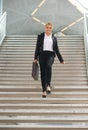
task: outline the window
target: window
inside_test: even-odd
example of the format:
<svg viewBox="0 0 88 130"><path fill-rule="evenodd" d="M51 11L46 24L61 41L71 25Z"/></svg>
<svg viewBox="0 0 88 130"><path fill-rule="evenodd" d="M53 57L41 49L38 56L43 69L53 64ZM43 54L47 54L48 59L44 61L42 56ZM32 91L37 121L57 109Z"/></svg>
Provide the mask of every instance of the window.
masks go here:
<svg viewBox="0 0 88 130"><path fill-rule="evenodd" d="M73 4L73 5L77 7L77 8L81 13L85 13L83 12L88 11L88 0L68 0L69 2Z"/></svg>
<svg viewBox="0 0 88 130"><path fill-rule="evenodd" d="M76 0L86 9L88 9L88 0Z"/></svg>

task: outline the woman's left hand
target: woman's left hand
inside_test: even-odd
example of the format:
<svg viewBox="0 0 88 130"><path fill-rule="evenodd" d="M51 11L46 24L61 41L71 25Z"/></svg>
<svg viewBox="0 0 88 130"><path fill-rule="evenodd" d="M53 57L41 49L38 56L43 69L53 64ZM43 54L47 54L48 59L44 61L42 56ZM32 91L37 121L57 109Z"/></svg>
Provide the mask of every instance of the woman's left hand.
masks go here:
<svg viewBox="0 0 88 130"><path fill-rule="evenodd" d="M65 64L64 60L62 63L61 61L61 64Z"/></svg>

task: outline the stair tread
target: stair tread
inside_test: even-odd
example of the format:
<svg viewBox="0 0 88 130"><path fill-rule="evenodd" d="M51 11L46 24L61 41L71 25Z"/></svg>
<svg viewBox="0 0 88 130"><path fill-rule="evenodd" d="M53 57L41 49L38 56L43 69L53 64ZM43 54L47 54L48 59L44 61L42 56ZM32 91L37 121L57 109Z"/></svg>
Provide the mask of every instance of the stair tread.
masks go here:
<svg viewBox="0 0 88 130"><path fill-rule="evenodd" d="M19 128L51 128L51 130L53 130L55 128L88 128L88 123L82 122L84 123L68 123L70 122L66 123L68 122L65 122L61 123L7 123L9 124L5 123L0 123L0 128L4 128L2 127L7 128L16 128L14 129Z"/></svg>

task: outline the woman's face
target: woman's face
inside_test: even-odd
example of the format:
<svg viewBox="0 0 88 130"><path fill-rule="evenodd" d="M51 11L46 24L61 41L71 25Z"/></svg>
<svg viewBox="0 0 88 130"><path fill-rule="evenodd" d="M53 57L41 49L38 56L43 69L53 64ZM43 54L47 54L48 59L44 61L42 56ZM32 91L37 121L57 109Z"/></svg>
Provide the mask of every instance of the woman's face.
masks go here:
<svg viewBox="0 0 88 130"><path fill-rule="evenodd" d="M52 33L52 26L50 25L46 25L45 28L45 32L48 36L49 35Z"/></svg>

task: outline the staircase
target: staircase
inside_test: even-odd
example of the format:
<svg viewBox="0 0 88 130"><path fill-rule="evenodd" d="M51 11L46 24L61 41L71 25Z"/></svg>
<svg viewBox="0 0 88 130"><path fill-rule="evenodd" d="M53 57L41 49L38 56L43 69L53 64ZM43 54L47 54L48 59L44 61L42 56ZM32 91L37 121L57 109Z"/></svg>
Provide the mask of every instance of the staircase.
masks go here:
<svg viewBox="0 0 88 130"><path fill-rule="evenodd" d="M36 36L30 36L32 35L28 36L6 36L5 40L4 40L2 45L0 48L0 130L81 130L88 129L88 84L86 72L85 56L84 47L84 40L82 36L70 36L58 37L60 51L65 61L65 64L60 64L56 56L55 61L54 65L53 63L52 88L52 94L47 96L46 100L42 98L42 91L40 81L34 81L31 76L32 60L33 62L34 57L34 53L36 41Z"/></svg>

